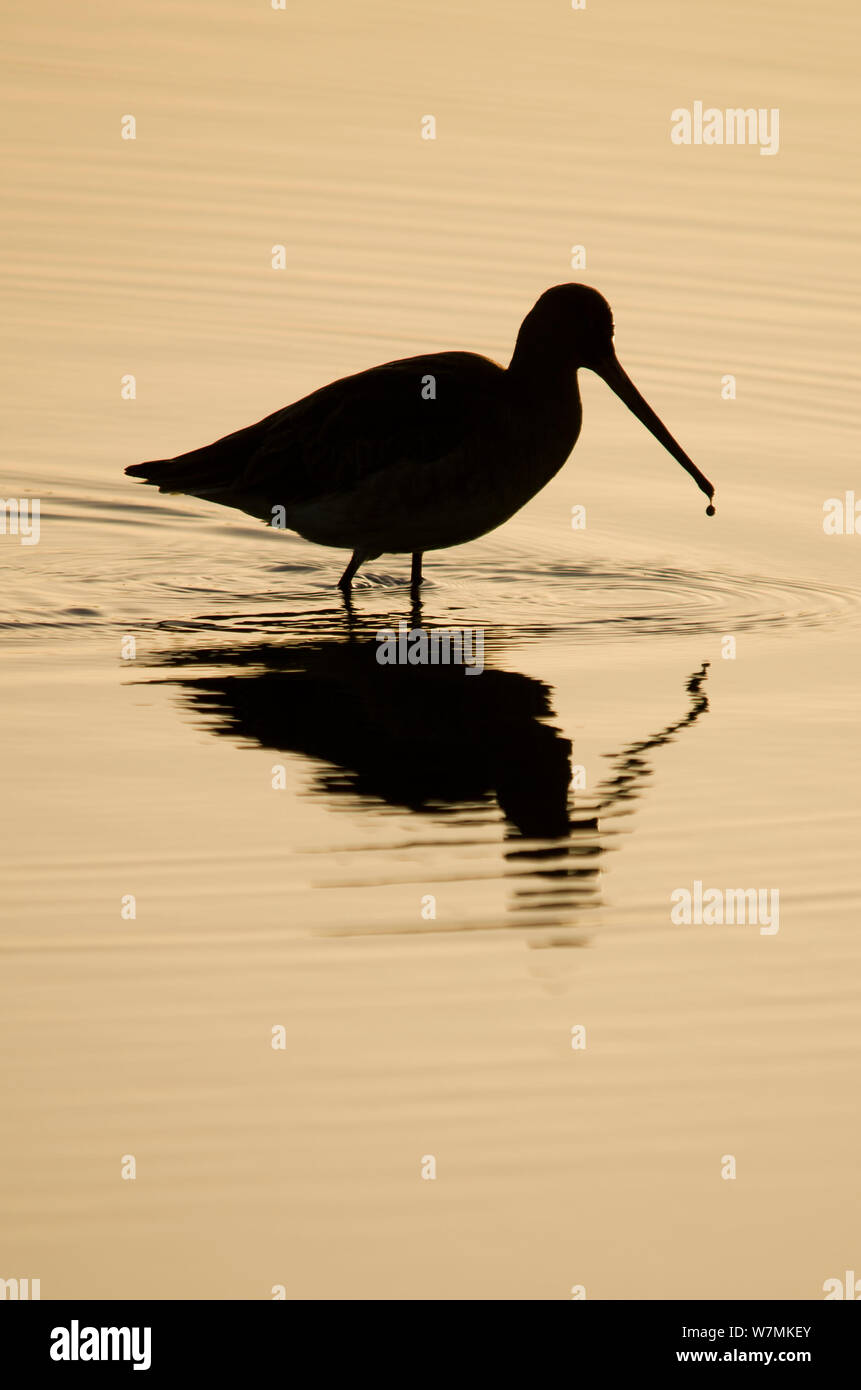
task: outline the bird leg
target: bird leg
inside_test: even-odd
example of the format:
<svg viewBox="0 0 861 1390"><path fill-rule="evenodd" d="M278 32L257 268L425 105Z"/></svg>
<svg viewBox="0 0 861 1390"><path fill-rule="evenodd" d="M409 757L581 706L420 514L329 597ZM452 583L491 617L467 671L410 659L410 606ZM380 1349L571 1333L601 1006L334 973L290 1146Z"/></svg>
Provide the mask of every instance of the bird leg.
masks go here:
<svg viewBox="0 0 861 1390"><path fill-rule="evenodd" d="M343 574L338 582L338 587L346 593L351 589L353 578L360 566L367 557L365 552L358 550L354 550L350 561Z"/></svg>
<svg viewBox="0 0 861 1390"><path fill-rule="evenodd" d="M411 562L411 588L416 589L422 584L422 552L413 552Z"/></svg>

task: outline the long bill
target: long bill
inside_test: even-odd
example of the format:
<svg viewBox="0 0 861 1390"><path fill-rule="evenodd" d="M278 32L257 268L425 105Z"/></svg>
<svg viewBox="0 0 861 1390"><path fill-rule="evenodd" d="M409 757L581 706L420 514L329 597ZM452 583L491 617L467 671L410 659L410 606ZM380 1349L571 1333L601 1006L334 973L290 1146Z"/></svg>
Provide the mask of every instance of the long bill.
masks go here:
<svg viewBox="0 0 861 1390"><path fill-rule="evenodd" d="M610 387L638 419L692 477L700 490L712 501L715 488L681 448L626 374L613 352L592 368Z"/></svg>

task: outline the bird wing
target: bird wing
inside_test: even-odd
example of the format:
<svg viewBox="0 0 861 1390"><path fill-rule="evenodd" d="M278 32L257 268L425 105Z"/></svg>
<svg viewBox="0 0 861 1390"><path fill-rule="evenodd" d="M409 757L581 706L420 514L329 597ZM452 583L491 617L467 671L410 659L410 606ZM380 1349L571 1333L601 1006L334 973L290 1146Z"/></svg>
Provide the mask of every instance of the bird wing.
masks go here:
<svg viewBox="0 0 861 1390"><path fill-rule="evenodd" d="M464 443L493 407L505 369L476 353L446 352L403 359L336 381L270 416L256 427L255 445L236 481L237 491L276 495L284 503L300 503L334 492L346 494L373 475L392 467L425 463L445 456Z"/></svg>

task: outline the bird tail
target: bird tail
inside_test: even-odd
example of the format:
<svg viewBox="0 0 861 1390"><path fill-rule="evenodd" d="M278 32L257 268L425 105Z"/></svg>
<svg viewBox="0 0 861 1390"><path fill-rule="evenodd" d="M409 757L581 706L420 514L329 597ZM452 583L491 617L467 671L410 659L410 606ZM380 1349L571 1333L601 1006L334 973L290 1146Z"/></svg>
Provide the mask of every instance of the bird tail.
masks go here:
<svg viewBox="0 0 861 1390"><path fill-rule="evenodd" d="M124 469L125 474L160 487L164 491L182 491L186 482L195 476L193 470L184 466L182 456L176 458L148 461L128 466Z"/></svg>
<svg viewBox="0 0 861 1390"><path fill-rule="evenodd" d="M262 421L206 446L172 458L149 461L131 465L125 468L125 474L157 486L162 493L184 493L205 497L231 487L241 472L248 458L254 451L260 439Z"/></svg>

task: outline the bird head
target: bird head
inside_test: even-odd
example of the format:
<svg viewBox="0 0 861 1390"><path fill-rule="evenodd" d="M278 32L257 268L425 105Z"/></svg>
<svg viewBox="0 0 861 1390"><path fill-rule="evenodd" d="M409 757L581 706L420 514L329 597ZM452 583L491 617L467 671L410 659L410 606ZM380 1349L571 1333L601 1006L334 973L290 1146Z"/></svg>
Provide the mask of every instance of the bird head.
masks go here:
<svg viewBox="0 0 861 1390"><path fill-rule="evenodd" d="M542 294L521 325L510 368L517 374L525 369L533 380L556 378L558 372L587 368L599 375L640 421L690 475L712 502L714 488L678 444L623 370L615 352L613 313L605 298L595 289L574 282L551 287ZM714 508L710 505L707 513L714 514Z"/></svg>

